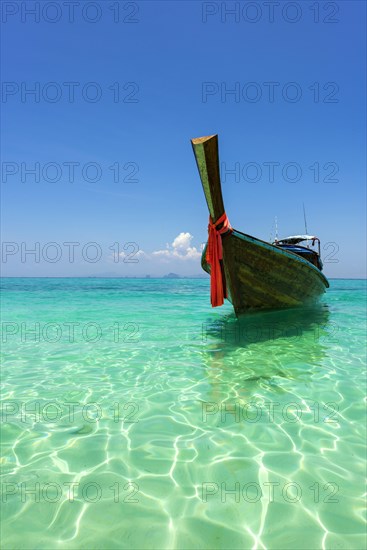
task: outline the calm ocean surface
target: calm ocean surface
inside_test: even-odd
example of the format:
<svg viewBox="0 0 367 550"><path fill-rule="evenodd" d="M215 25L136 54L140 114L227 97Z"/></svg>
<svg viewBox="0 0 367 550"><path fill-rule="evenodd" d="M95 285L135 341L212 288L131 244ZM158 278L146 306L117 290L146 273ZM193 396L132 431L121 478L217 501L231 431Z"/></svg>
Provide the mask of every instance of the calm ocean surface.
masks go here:
<svg viewBox="0 0 367 550"><path fill-rule="evenodd" d="M212 310L209 303L209 280L120 279L2 279L2 365L1 388L2 412L2 548L11 549L360 549L366 547L364 515L365 433L365 280L333 280L319 307L315 309L253 315L237 321L230 304Z"/></svg>

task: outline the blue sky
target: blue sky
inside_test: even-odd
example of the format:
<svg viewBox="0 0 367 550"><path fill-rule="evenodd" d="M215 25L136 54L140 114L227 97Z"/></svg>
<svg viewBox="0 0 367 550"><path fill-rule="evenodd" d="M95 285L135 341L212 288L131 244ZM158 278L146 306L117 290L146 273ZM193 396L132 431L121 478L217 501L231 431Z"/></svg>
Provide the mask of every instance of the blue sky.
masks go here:
<svg viewBox="0 0 367 550"><path fill-rule="evenodd" d="M219 136L224 202L232 226L268 241L277 215L280 236L304 231L302 202L307 210L308 230L322 240L325 274L330 277L365 277L365 2L275 2L273 16L266 2L80 2L74 8L73 23L68 2L30 2L2 2L2 200L3 276L84 276L111 273L124 276L159 275L174 271L186 276L200 274L199 248L206 239L208 214L189 139L218 132ZM36 175L25 171L34 167Z"/></svg>

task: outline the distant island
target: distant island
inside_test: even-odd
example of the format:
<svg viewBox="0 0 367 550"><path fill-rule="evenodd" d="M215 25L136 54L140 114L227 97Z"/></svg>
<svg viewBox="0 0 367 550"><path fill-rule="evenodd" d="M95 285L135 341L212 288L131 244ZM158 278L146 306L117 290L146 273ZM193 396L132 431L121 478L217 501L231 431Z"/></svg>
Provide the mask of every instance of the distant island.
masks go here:
<svg viewBox="0 0 367 550"><path fill-rule="evenodd" d="M163 276L164 279L178 279L181 277L178 274L174 273L170 273L168 274Z"/></svg>

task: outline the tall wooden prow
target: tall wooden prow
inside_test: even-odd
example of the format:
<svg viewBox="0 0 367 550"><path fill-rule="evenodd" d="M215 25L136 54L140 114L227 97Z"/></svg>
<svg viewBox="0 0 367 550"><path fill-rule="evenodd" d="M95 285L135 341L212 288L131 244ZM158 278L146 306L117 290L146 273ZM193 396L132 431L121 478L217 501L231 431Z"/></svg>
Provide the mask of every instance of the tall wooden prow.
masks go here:
<svg viewBox="0 0 367 550"><path fill-rule="evenodd" d="M204 137L196 138L191 140L192 145L197 164L209 211L213 221L215 222L224 214L224 207L221 187L219 163L218 142L218 135L212 135Z"/></svg>
<svg viewBox="0 0 367 550"><path fill-rule="evenodd" d="M193 139L192 144L196 160L210 215L208 229L209 234L207 248L205 254L205 260L210 267L211 285L211 303L213 307L223 305L224 299L228 297L224 264L224 246L222 241L222 237L232 232L231 226L225 213L221 188L219 164L218 143L218 135L204 137Z"/></svg>

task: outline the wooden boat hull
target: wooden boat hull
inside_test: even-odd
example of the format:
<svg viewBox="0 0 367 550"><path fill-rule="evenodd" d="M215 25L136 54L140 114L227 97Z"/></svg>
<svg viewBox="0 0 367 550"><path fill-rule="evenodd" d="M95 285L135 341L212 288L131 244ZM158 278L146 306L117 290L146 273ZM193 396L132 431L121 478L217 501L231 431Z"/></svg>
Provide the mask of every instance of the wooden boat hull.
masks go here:
<svg viewBox="0 0 367 550"><path fill-rule="evenodd" d="M236 315L252 311L287 308L308 305L316 301L325 291L329 284L326 278L318 268L308 261L296 254L246 234L234 230L222 236L223 260L222 264L226 282L228 298L233 305ZM192 140L194 151L210 214L214 222L224 214L224 209L219 174L219 165L217 135ZM202 268L210 274L210 267L206 261L206 248L202 257Z"/></svg>
<svg viewBox="0 0 367 550"><path fill-rule="evenodd" d="M235 230L222 238L223 250L223 262L229 299L233 306L237 315L251 311L295 307L312 304L324 293L329 284L326 278L318 269L309 262L290 252L284 251L268 243ZM205 250L202 257L202 268L210 274L210 267L205 260Z"/></svg>

